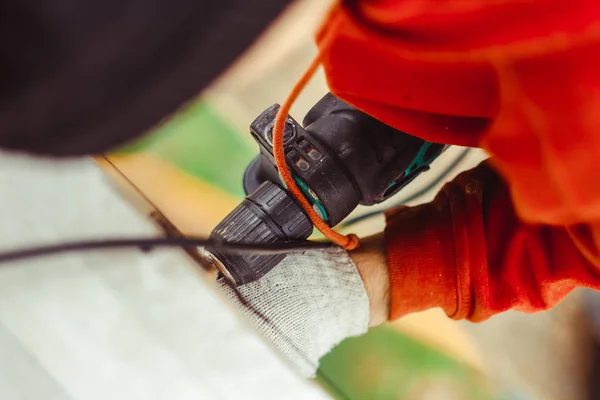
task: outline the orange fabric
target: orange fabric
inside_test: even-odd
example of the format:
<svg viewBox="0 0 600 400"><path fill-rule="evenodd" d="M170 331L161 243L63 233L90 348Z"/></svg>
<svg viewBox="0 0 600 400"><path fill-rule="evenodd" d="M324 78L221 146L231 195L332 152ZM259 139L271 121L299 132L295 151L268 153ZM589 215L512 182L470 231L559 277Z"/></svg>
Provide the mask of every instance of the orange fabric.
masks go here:
<svg viewBox="0 0 600 400"><path fill-rule="evenodd" d="M486 166L479 167L445 188L433 204L396 211L390 215L386 234L392 286L392 318L430 307L442 307L454 318L484 319L498 312L513 308L529 312L550 308L578 284L600 289L600 280L596 274L600 236L600 138L600 3L596 0L352 0L348 0L330 15L316 38L331 91L366 112L403 131L432 141L481 147L490 153L493 172ZM470 174L480 175L481 195L468 195Z"/></svg>

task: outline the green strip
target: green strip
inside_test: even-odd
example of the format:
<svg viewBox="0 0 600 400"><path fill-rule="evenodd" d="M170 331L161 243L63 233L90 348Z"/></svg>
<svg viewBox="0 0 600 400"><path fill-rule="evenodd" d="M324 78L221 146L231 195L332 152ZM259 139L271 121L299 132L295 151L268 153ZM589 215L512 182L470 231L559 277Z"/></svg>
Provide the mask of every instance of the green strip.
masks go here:
<svg viewBox="0 0 600 400"><path fill-rule="evenodd" d="M424 157L427 151L432 144L428 142L426 142L426 143L422 145L418 153L415 157L415 158L411 164L407 169L405 173L405 177L410 175L416 170L424 166L425 165L427 165L426 160L424 160Z"/></svg>
<svg viewBox="0 0 600 400"><path fill-rule="evenodd" d="M302 180L295 176L294 175L294 180L298 185L304 194L310 201L312 205L317 207L322 217L323 221L328 222L328 215L326 210L320 201L312 195L310 190L306 184Z"/></svg>
<svg viewBox="0 0 600 400"><path fill-rule="evenodd" d="M478 373L465 365L434 349L414 340L390 327L383 326L375 329L371 329L368 334L361 337L347 339L330 353L321 359L321 366L317 379L337 399L343 399L343 396L336 395L336 390L328 381L332 381L350 399L390 400L423 398L429 386L440 388L447 393L448 398L482 400L492 400L509 398Z"/></svg>

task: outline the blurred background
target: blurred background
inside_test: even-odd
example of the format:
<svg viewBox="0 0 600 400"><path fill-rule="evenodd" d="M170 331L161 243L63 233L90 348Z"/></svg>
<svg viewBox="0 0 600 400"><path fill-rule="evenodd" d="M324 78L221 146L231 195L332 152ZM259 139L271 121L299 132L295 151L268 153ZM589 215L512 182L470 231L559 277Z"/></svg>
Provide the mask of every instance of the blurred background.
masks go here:
<svg viewBox="0 0 600 400"><path fill-rule="evenodd" d="M418 314L370 331L366 336L345 341L322 360L322 371L352 399L390 400L395 399L465 399L498 400L521 399L585 399L586 395L590 355L594 347L587 321L582 315L581 296L577 292L552 312L531 316L511 312L479 325L450 321L439 309ZM257 147L247 131L251 121L270 105L282 101L315 54L312 38L330 2L323 0L303 0L296 3L261 39L257 45L208 90L144 138L115 152L99 162L108 173L119 171L183 233L207 235L218 222L243 199L242 176L247 165L257 154ZM453 149L444 154L433 168L379 209L390 207L424 187L457 158L463 149ZM325 78L320 70L293 107L291 114L298 120L327 92ZM485 154L473 150L448 176L446 181L484 159ZM383 229L383 216L376 216L358 225L352 230L363 235ZM429 201L442 184L420 199L415 202ZM367 211L361 207L353 215L361 215Z"/></svg>

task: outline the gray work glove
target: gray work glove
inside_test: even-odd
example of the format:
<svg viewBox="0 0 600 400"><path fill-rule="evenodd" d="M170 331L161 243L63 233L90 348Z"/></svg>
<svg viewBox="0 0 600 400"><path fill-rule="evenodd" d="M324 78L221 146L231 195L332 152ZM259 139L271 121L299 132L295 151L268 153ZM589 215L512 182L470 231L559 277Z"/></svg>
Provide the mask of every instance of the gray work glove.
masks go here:
<svg viewBox="0 0 600 400"><path fill-rule="evenodd" d="M318 369L319 359L345 338L361 335L367 332L369 323L369 300L359 273L346 251L341 249L313 250L301 253L291 253L275 268L258 281L239 287L238 294L220 277L219 284L223 291L248 315L268 341L288 359L304 377L313 377Z"/></svg>

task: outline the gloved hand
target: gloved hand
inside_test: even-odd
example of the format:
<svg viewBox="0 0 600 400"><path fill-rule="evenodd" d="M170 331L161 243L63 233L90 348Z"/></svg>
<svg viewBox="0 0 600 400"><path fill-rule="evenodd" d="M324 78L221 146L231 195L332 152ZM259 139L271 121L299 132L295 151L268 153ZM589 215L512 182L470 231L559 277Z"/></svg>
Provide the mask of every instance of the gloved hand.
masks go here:
<svg viewBox="0 0 600 400"><path fill-rule="evenodd" d="M369 308L369 299L357 267L346 251L341 249L315 250L299 253L291 253L275 268L258 281L237 288L238 294L221 277L218 282L223 291L248 315L268 341L278 350L306 377L314 376L318 367L319 359L326 354L337 344L346 338L363 334L368 330L370 313Z"/></svg>

